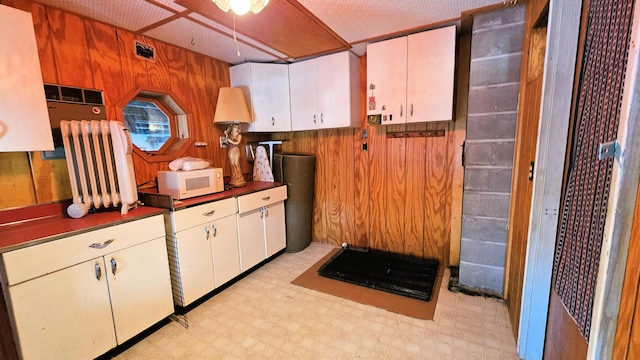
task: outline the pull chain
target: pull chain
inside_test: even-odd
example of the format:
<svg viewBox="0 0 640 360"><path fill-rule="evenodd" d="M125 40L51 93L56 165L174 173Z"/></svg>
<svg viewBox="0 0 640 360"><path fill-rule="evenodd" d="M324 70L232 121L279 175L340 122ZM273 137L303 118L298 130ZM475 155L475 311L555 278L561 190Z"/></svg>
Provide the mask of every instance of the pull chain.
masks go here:
<svg viewBox="0 0 640 360"><path fill-rule="evenodd" d="M234 12L233 17L233 21L234 25L233 32L233 36L236 47L237 52L237 56L240 57L240 53L237 39L236 34L236 17Z"/></svg>

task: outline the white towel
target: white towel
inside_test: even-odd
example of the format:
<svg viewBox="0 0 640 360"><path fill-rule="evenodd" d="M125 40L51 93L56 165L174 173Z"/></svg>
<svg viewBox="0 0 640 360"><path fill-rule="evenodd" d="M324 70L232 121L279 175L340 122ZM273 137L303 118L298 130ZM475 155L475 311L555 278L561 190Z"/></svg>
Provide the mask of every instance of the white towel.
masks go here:
<svg viewBox="0 0 640 360"><path fill-rule="evenodd" d="M273 182L274 180L266 150L263 146L258 146L256 149L254 165L253 170L253 181L262 181Z"/></svg>
<svg viewBox="0 0 640 360"><path fill-rule="evenodd" d="M169 164L170 170L175 171L185 170L185 171L202 169L206 168L211 164L207 161L199 158L191 157L184 157L173 160Z"/></svg>

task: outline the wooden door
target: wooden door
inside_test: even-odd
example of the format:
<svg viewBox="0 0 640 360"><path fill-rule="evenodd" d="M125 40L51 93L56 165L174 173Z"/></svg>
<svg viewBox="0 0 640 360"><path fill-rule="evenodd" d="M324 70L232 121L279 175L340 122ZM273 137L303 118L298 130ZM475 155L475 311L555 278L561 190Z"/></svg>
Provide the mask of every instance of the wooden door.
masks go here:
<svg viewBox="0 0 640 360"><path fill-rule="evenodd" d="M512 193L507 238L507 262L505 274L505 293L513 332L517 339L519 325L523 283L533 186L533 176L540 112L546 43L548 8L548 0L527 2L527 13L525 17L525 34L523 40L523 55L521 75L520 100L521 108L518 114L516 133L512 187Z"/></svg>
<svg viewBox="0 0 640 360"><path fill-rule="evenodd" d="M21 357L23 359L88 359L97 357L117 345L113 327L113 323L106 277L106 269L102 258L92 260L10 287L9 292L16 328Z"/></svg>
<svg viewBox="0 0 640 360"><path fill-rule="evenodd" d="M551 293L544 352L544 359L582 359L587 357L588 343L593 340L602 340L591 333L592 319L596 325L598 318L593 315L594 305L597 301L596 290L602 285L597 283L600 263L608 257L605 241L605 229L615 158L598 157L598 145L616 140L621 119L621 111L628 57L628 46L631 42L631 26L633 15L633 1L591 0L583 4L582 31L580 43L583 53L578 62L581 76L574 93L574 115L571 120L570 151L567 156L559 224L554 257Z"/></svg>
<svg viewBox="0 0 640 360"><path fill-rule="evenodd" d="M105 263L107 267L107 277L111 299L111 305L118 344L123 343L152 325L170 315L174 310L167 252L164 238L158 238L105 256Z"/></svg>

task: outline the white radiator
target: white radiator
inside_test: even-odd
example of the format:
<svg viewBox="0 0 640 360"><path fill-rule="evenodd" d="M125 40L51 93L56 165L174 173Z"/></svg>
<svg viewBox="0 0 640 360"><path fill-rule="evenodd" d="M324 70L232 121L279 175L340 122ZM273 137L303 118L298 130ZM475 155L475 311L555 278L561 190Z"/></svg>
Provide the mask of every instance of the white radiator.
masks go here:
<svg viewBox="0 0 640 360"><path fill-rule="evenodd" d="M121 206L121 213L126 214L128 210L139 205L132 158L132 144L128 131L120 122L103 120L61 121L60 125L71 185L73 198L73 203L67 210L70 216L77 218L85 215L89 209L96 209Z"/></svg>

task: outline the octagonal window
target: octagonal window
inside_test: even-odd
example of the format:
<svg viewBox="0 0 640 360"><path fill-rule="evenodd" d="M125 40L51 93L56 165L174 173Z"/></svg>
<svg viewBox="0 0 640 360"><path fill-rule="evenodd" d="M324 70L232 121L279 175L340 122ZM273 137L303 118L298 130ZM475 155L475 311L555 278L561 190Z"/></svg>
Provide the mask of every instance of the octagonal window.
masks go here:
<svg viewBox="0 0 640 360"><path fill-rule="evenodd" d="M116 107L118 119L124 123L128 130L133 144L133 151L149 162L157 162L170 161L183 155L189 146L193 144L193 140L189 136L190 117L170 94L153 89L146 89L138 87L120 100Z"/></svg>
<svg viewBox="0 0 640 360"><path fill-rule="evenodd" d="M164 105L156 99L137 97L126 105L123 109L125 124L129 131L132 141L139 149L149 152L157 152L164 146L171 137L173 132L172 125L174 115L166 109Z"/></svg>

